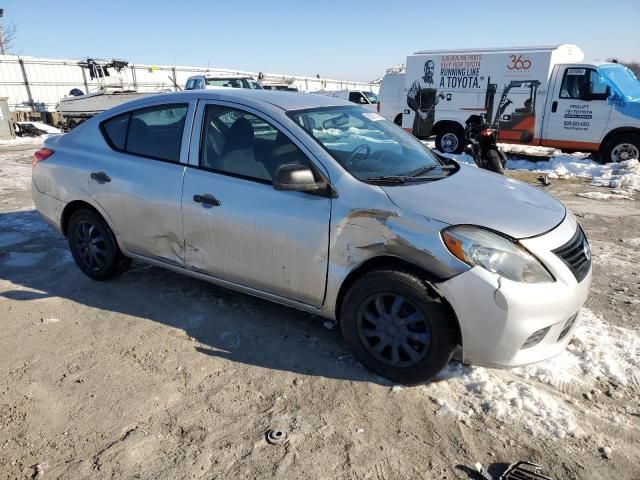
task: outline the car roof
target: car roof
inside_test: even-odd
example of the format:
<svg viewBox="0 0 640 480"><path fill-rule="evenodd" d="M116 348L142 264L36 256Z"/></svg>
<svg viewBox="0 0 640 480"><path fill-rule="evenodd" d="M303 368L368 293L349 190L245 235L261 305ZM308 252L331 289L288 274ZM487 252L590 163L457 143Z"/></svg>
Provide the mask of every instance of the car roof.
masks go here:
<svg viewBox="0 0 640 480"><path fill-rule="evenodd" d="M131 109L136 102L144 103L152 97L155 101L179 102L196 98L206 100L223 100L242 103L249 106L259 107L267 103L286 111L332 106L355 106L353 103L337 98L324 95L275 90L257 89L223 88L208 90L194 90L161 94L141 98L127 104Z"/></svg>

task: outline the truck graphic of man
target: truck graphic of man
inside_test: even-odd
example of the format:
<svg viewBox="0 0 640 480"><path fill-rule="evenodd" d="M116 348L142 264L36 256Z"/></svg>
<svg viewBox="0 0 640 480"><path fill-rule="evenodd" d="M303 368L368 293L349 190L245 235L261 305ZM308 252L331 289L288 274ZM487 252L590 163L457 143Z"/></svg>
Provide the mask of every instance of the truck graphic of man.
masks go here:
<svg viewBox="0 0 640 480"><path fill-rule="evenodd" d="M407 104L411 110L415 112L413 123L412 132L418 138L428 137L431 133L435 119L435 107L440 100L445 98L444 94L437 95L437 90L434 85L433 77L435 69L435 62L432 60L427 60L424 65L424 75L414 81L407 93Z"/></svg>

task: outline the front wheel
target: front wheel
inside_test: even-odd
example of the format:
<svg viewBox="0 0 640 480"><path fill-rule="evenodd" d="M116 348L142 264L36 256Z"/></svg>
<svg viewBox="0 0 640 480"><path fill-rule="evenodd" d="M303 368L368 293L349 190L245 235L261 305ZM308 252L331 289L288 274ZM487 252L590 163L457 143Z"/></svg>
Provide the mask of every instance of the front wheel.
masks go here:
<svg viewBox="0 0 640 480"><path fill-rule="evenodd" d="M459 154L464 150L465 144L465 134L463 128L451 126L442 128L437 132L435 143L436 149L443 153Z"/></svg>
<svg viewBox="0 0 640 480"><path fill-rule="evenodd" d="M636 160L640 160L640 135L632 133L626 134L619 134L606 141L602 148L601 157L602 163L612 162L617 163L623 161L635 159Z"/></svg>
<svg viewBox="0 0 640 480"><path fill-rule="evenodd" d="M347 293L342 304L340 319L343 336L359 361L371 371L394 381L410 385L430 380L447 365L451 357L455 336L440 302L421 279L408 272L388 270L380 270L366 273L354 283Z"/></svg>
<svg viewBox="0 0 640 480"><path fill-rule="evenodd" d="M500 174L504 174L504 169L500 155L495 149L489 149L485 154L484 163L487 170Z"/></svg>
<svg viewBox="0 0 640 480"><path fill-rule="evenodd" d="M73 258L80 269L89 277L96 280L106 280L117 276L124 272L130 265L130 259L126 258L120 251L112 231L104 220L97 212L87 209L82 209L75 212L69 220L68 235L68 242Z"/></svg>

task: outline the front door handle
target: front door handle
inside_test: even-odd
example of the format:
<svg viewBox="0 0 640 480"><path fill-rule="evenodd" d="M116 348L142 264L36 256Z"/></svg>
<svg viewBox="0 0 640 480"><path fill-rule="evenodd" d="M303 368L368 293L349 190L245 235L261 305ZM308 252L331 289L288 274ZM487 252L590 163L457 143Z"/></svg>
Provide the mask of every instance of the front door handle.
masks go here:
<svg viewBox="0 0 640 480"><path fill-rule="evenodd" d="M552 103L552 107L551 109L552 113L555 113L557 111L558 103L557 101L553 101Z"/></svg>
<svg viewBox="0 0 640 480"><path fill-rule="evenodd" d="M109 177L104 171L100 171L98 172L92 172L90 175L91 179L98 181L100 183L110 182L111 181L111 177Z"/></svg>
<svg viewBox="0 0 640 480"><path fill-rule="evenodd" d="M211 194L199 195L195 194L193 197L194 202L199 203L201 203L205 205L214 206L220 206L221 202Z"/></svg>

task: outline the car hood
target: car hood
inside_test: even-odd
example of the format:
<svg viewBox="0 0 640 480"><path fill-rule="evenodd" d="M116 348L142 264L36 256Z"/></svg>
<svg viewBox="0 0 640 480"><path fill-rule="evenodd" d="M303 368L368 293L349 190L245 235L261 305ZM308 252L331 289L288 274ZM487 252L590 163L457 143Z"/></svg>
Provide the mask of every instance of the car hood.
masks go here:
<svg viewBox="0 0 640 480"><path fill-rule="evenodd" d="M461 170L441 180L382 187L392 201L399 207L420 215L449 224L468 224L482 226L500 232L517 239L534 236L549 231L562 222L566 213L565 207L560 201L536 188L516 180L471 166L460 164Z"/></svg>

